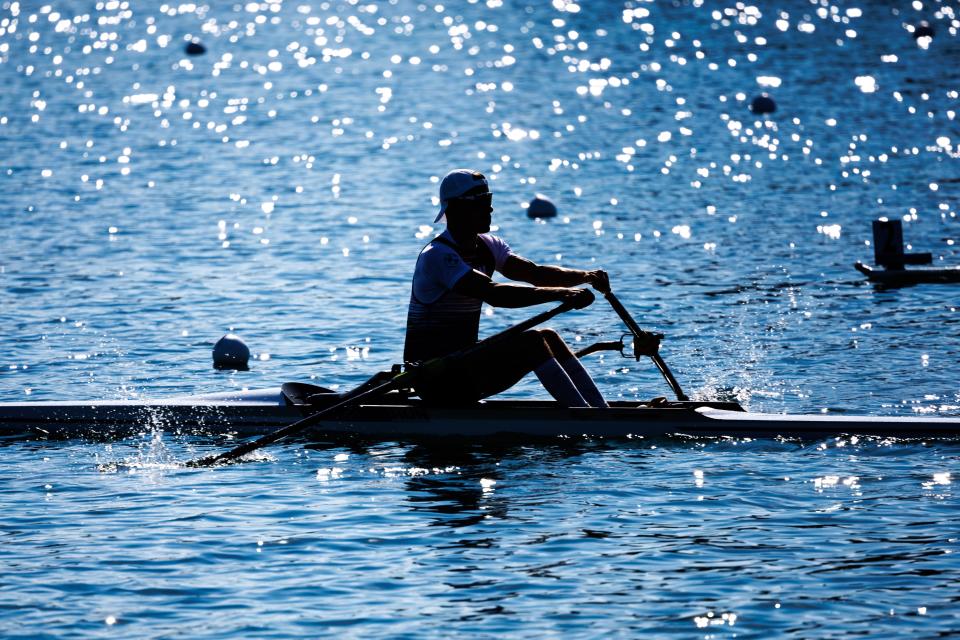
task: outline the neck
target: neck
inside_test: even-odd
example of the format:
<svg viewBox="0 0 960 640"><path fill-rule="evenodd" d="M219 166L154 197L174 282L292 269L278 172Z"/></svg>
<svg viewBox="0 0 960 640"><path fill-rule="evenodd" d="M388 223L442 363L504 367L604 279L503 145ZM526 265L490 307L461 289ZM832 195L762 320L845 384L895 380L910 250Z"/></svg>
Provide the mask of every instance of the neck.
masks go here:
<svg viewBox="0 0 960 640"><path fill-rule="evenodd" d="M467 250L475 248L478 239L477 235L474 231L467 229L463 229L448 225L448 231L457 245L462 249Z"/></svg>

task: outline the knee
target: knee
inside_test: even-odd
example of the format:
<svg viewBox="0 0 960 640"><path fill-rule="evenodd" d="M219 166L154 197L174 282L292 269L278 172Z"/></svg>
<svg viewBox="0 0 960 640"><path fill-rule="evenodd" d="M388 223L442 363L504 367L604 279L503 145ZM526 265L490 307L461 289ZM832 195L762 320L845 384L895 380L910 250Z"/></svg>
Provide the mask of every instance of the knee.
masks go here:
<svg viewBox="0 0 960 640"><path fill-rule="evenodd" d="M551 352L554 357L560 358L564 356L568 356L571 352L563 339L555 330L549 329L539 329L538 333Z"/></svg>
<svg viewBox="0 0 960 640"><path fill-rule="evenodd" d="M552 357L553 353L549 339L544 336L541 330L533 330L522 333L520 344L522 350L530 355L542 358Z"/></svg>

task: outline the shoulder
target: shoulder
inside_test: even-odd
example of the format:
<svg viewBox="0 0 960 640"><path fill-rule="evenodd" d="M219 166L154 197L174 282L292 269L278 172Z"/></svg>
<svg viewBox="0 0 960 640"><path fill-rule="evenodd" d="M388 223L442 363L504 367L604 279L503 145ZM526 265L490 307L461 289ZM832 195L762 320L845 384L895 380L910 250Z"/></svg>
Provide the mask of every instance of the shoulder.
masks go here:
<svg viewBox="0 0 960 640"><path fill-rule="evenodd" d="M488 247L494 248L495 247L504 247L509 249L509 244L505 240L498 236L490 233L478 234L478 237L486 243Z"/></svg>
<svg viewBox="0 0 960 640"><path fill-rule="evenodd" d="M509 244L504 240L498 236L491 234L482 234L478 236L487 246L498 260L512 254L513 252Z"/></svg>
<svg viewBox="0 0 960 640"><path fill-rule="evenodd" d="M500 271L504 263L508 257L514 254L509 244L504 240L498 236L487 233L478 236L490 250L494 257L496 269Z"/></svg>

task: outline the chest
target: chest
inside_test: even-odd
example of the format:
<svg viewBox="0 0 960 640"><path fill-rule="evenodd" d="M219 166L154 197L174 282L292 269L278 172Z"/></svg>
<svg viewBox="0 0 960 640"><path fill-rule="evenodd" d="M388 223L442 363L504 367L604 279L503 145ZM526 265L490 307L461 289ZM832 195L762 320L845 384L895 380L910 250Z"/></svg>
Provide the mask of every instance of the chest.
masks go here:
<svg viewBox="0 0 960 640"><path fill-rule="evenodd" d="M493 254L483 241L478 240L475 246L470 248L456 247L455 249L462 260L472 268L482 272L491 277L495 269L495 260Z"/></svg>

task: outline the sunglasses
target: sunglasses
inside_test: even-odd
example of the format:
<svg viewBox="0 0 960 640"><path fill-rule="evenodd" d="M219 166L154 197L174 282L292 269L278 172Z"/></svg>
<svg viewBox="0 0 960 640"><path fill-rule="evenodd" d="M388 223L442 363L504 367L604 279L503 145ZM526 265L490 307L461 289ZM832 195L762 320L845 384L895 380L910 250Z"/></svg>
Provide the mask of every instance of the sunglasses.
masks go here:
<svg viewBox="0 0 960 640"><path fill-rule="evenodd" d="M460 196L450 200L471 201L485 201L488 203L492 202L493 193L489 192L478 194L467 196Z"/></svg>

